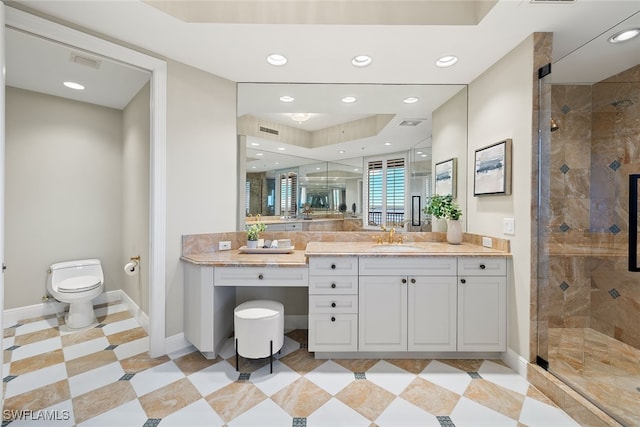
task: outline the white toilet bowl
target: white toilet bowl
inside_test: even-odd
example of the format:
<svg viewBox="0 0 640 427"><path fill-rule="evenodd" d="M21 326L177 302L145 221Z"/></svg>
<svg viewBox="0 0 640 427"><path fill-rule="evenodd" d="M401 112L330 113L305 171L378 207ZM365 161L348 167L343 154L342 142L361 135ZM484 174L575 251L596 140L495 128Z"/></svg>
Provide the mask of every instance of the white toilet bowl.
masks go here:
<svg viewBox="0 0 640 427"><path fill-rule="evenodd" d="M47 290L58 301L70 304L68 313L65 317L66 326L73 329L77 329L87 327L96 321L92 300L102 293L104 286L104 277L100 260L96 259L86 259L51 264L48 274L47 283Z"/></svg>

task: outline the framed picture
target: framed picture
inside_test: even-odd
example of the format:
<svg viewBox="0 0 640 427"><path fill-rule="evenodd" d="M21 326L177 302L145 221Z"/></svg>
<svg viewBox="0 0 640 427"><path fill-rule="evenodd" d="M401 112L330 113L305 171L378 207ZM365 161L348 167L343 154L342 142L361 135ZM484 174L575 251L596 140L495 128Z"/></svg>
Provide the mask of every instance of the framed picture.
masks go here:
<svg viewBox="0 0 640 427"><path fill-rule="evenodd" d="M440 195L444 195L451 194L455 199L456 195L456 169L457 163L456 158L452 158L435 164L435 194Z"/></svg>
<svg viewBox="0 0 640 427"><path fill-rule="evenodd" d="M511 138L475 151L474 174L474 196L489 195L508 195L511 191Z"/></svg>

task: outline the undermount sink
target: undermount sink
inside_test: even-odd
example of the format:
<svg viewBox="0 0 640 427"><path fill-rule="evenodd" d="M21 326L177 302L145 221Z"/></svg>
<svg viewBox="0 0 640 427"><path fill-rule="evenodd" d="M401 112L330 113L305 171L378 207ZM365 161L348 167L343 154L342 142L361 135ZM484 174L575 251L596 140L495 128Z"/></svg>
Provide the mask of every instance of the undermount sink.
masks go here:
<svg viewBox="0 0 640 427"><path fill-rule="evenodd" d="M425 248L408 244L401 244L395 243L397 244L386 243L388 244L375 244L372 246L372 250L378 252L410 252L423 251Z"/></svg>

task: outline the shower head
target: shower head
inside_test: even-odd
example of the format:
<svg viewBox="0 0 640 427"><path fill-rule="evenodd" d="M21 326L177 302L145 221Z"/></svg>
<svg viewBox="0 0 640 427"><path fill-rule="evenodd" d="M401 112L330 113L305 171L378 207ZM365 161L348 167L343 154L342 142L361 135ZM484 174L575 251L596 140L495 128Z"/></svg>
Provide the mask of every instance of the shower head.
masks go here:
<svg viewBox="0 0 640 427"><path fill-rule="evenodd" d="M556 119L551 118L550 121L550 128L551 132L553 132L559 129L559 127L555 120Z"/></svg>

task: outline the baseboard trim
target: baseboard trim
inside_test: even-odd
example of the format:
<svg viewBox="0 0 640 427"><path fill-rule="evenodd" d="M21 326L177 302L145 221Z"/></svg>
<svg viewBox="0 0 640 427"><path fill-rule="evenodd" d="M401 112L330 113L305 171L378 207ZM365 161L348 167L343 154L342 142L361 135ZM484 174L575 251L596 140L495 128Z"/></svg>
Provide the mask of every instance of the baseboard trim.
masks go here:
<svg viewBox="0 0 640 427"><path fill-rule="evenodd" d="M32 318L49 316L55 314L63 316L68 307L68 303L63 303L58 301L51 297L48 301L41 303L28 306L9 309L3 311L3 321L5 325L11 326L17 324L19 321ZM149 319L147 314L143 312L137 304L122 290L105 291L93 300L94 306L102 304L121 302L126 306L128 311L132 314L145 330L149 333Z"/></svg>
<svg viewBox="0 0 640 427"><path fill-rule="evenodd" d="M527 380L529 362L522 356L517 353L509 347L503 355L502 359L505 364L512 369L521 376Z"/></svg>
<svg viewBox="0 0 640 427"><path fill-rule="evenodd" d="M284 315L284 326L285 330L304 329L308 329L308 315Z"/></svg>
<svg viewBox="0 0 640 427"><path fill-rule="evenodd" d="M175 352L182 351L192 346L194 351L197 349L185 338L184 333L180 333L175 335L165 338L165 353L170 354Z"/></svg>

